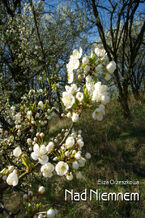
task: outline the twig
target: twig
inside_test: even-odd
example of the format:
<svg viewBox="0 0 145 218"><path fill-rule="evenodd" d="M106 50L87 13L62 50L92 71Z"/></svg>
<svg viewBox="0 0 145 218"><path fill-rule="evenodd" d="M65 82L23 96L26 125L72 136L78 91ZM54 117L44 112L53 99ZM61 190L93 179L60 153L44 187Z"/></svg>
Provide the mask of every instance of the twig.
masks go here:
<svg viewBox="0 0 145 218"><path fill-rule="evenodd" d="M74 123L73 122L67 134L60 143L59 146L63 146L61 145L63 144L70 133L73 127Z"/></svg>

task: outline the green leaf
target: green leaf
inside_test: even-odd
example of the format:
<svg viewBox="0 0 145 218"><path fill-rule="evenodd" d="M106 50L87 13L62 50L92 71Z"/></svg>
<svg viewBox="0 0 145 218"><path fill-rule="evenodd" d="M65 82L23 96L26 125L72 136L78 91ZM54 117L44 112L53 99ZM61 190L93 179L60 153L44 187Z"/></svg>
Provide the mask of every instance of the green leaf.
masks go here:
<svg viewBox="0 0 145 218"><path fill-rule="evenodd" d="M34 164L32 163L27 155L22 155L21 159L24 166L26 166L28 168L32 169L34 166Z"/></svg>
<svg viewBox="0 0 145 218"><path fill-rule="evenodd" d="M82 64L82 68L85 68L85 64Z"/></svg>
<svg viewBox="0 0 145 218"><path fill-rule="evenodd" d="M89 58L89 61L92 63L90 64L95 64L96 60L96 55L94 53L93 57Z"/></svg>
<svg viewBox="0 0 145 218"><path fill-rule="evenodd" d="M52 88L55 89L56 87L56 83L54 83L53 85L52 83Z"/></svg>
<svg viewBox="0 0 145 218"><path fill-rule="evenodd" d="M25 108L22 106L21 105L20 110L23 110Z"/></svg>

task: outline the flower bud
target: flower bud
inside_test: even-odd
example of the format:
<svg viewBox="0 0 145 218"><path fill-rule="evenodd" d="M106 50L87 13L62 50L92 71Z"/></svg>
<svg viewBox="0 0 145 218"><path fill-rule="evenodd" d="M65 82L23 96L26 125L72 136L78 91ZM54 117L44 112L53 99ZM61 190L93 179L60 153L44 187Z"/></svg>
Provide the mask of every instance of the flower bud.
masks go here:
<svg viewBox="0 0 145 218"><path fill-rule="evenodd" d="M57 143L58 141L58 139L54 139L54 142Z"/></svg>
<svg viewBox="0 0 145 218"><path fill-rule="evenodd" d="M43 218L44 217L43 214L39 214L37 218Z"/></svg>
<svg viewBox="0 0 145 218"><path fill-rule="evenodd" d="M37 137L34 137L33 141L34 139L34 142L37 142L38 138L37 140Z"/></svg>
<svg viewBox="0 0 145 218"><path fill-rule="evenodd" d="M33 196L33 192L32 191L28 191L28 196Z"/></svg>
<svg viewBox="0 0 145 218"><path fill-rule="evenodd" d="M86 82L88 83L92 82L92 78L89 74L86 78Z"/></svg>
<svg viewBox="0 0 145 218"><path fill-rule="evenodd" d="M40 132L36 133L36 137L39 138L40 137L40 133L38 133Z"/></svg>
<svg viewBox="0 0 145 218"><path fill-rule="evenodd" d="M77 161L74 161L72 164L72 168L76 170L79 168L79 165Z"/></svg>
<svg viewBox="0 0 145 218"><path fill-rule="evenodd" d="M38 190L38 192L41 196L45 191L45 187L44 186L40 186Z"/></svg>
<svg viewBox="0 0 145 218"><path fill-rule="evenodd" d="M109 73L113 73L115 71L116 67L116 63L113 61L112 61L106 66L106 70L107 69Z"/></svg>
<svg viewBox="0 0 145 218"><path fill-rule="evenodd" d="M22 151L20 147L16 147L13 151L13 155L16 157L19 157L22 153Z"/></svg>
<svg viewBox="0 0 145 218"><path fill-rule="evenodd" d="M77 122L79 119L79 114L75 113L73 113L72 118L72 122Z"/></svg>
<svg viewBox="0 0 145 218"><path fill-rule="evenodd" d="M86 65L84 71L86 73L90 71L90 66L88 65Z"/></svg>
<svg viewBox="0 0 145 218"><path fill-rule="evenodd" d="M66 118L71 118L71 112L68 112L66 116L68 117Z"/></svg>
<svg viewBox="0 0 145 218"><path fill-rule="evenodd" d="M44 138L44 133L40 133L40 138Z"/></svg>
<svg viewBox="0 0 145 218"><path fill-rule="evenodd" d="M75 157L76 160L79 160L81 157L81 153L79 152L77 152L74 157Z"/></svg>
<svg viewBox="0 0 145 218"><path fill-rule="evenodd" d="M91 157L91 155L88 151L85 155L86 160L87 159L90 159Z"/></svg>
<svg viewBox="0 0 145 218"><path fill-rule="evenodd" d="M51 153L54 148L54 146L55 146L53 142L49 142L47 146L46 147L47 152L50 153Z"/></svg>
<svg viewBox="0 0 145 218"><path fill-rule="evenodd" d="M7 177L5 174L3 177L2 175L2 180L5 181L6 181Z"/></svg>
<svg viewBox="0 0 145 218"><path fill-rule="evenodd" d="M32 115L32 111L27 111L27 118L30 119Z"/></svg>
<svg viewBox="0 0 145 218"><path fill-rule="evenodd" d="M73 176L71 172L66 174L66 178L69 182L70 181L73 179Z"/></svg>
<svg viewBox="0 0 145 218"><path fill-rule="evenodd" d="M76 172L76 178L78 179L82 179L83 177L81 172Z"/></svg>
<svg viewBox="0 0 145 218"><path fill-rule="evenodd" d="M47 216L48 218L52 218L56 215L56 211L53 209L49 209L47 212Z"/></svg>
<svg viewBox="0 0 145 218"><path fill-rule="evenodd" d="M9 166L8 169L9 171L13 171L14 170L14 166Z"/></svg>
<svg viewBox="0 0 145 218"><path fill-rule="evenodd" d="M28 199L28 195L26 194L23 195L23 200L27 200Z"/></svg>
<svg viewBox="0 0 145 218"><path fill-rule="evenodd" d="M39 101L38 104L38 108L39 106L42 110L43 106L44 106L42 101Z"/></svg>
<svg viewBox="0 0 145 218"><path fill-rule="evenodd" d="M87 57L83 57L82 62L84 64L88 64L89 62L89 58Z"/></svg>
<svg viewBox="0 0 145 218"><path fill-rule="evenodd" d="M27 140L27 144L30 145L32 144L32 142L31 138L28 138Z"/></svg>

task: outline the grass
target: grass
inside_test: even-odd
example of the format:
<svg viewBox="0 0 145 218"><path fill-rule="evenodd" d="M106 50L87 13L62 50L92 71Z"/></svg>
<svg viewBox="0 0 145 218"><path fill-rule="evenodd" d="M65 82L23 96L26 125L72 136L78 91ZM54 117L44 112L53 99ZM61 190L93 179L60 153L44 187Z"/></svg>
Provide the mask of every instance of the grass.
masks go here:
<svg viewBox="0 0 145 218"><path fill-rule="evenodd" d="M43 198L44 203L49 205L52 201L55 207L59 210L58 218L75 218L79 217L86 218L145 218L145 201L144 197L145 191L145 101L139 102L131 100L130 106L132 114L131 120L124 120L119 104L116 101L107 106L105 119L101 122L95 121L92 120L91 115L92 111L85 112L82 116L80 120L76 125L76 129L82 129L83 131L82 135L84 139L85 145L84 149L92 154L92 158L88 162L83 171L84 178L81 180L74 180L70 182L66 181L65 178L55 178L50 182L46 179L43 184L48 188ZM75 202L70 200L66 201L64 199L64 189L73 190L81 193L85 189L99 189L103 192L140 192L140 201L131 202L123 201L108 201L110 202L91 200ZM68 128L71 123L67 120L55 120L57 119L51 121L50 136L54 136L63 128ZM124 180L139 181L139 185L98 185L97 183L98 179L107 180L113 179L116 180ZM34 191L39 186L36 182L33 186Z"/></svg>

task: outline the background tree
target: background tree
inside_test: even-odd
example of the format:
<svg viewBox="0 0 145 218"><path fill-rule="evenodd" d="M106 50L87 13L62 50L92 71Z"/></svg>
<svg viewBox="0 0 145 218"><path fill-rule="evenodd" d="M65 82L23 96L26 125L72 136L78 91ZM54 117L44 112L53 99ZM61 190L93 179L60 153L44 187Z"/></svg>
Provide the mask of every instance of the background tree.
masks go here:
<svg viewBox="0 0 145 218"><path fill-rule="evenodd" d="M77 6L72 9L71 5L66 4L62 6L58 4L58 7L50 5L45 5L43 1L39 1L38 3L30 1L2 1L1 4L0 31L1 38L0 49L0 70L1 78L0 76L1 88L1 99L9 100L10 103L18 103L21 101L21 97L32 88L42 88L45 86L48 92L49 101L52 106L57 106L58 108L57 112L59 116L62 112L62 108L60 102L60 92L62 91L62 87L66 82L65 67L74 46L78 47L85 44L87 39L83 37L88 28L86 18L82 13L84 14L81 7ZM2 117L1 122L5 119Z"/></svg>
<svg viewBox="0 0 145 218"><path fill-rule="evenodd" d="M88 11L92 19L92 15L96 18L91 20L97 27L100 38L110 60L114 60L117 64L118 67L114 73L115 82L118 89L119 95L119 100L123 109L124 115L126 118L130 116L130 112L128 102L128 98L129 94L128 92L128 88L132 80L133 83L133 77L136 78L137 73L134 67L137 62L138 54L142 44L145 30L145 22L142 22L140 28L139 28L135 37L132 34L134 26L134 23L139 15L141 16L140 11L141 6L145 2L141 1L135 1L129 0L125 1L119 0L121 1L111 1L109 0L104 2L97 0L86 0ZM109 29L110 39L108 43L107 38L106 30ZM107 16L107 25L104 24L105 16L102 16L103 14ZM121 26L122 31L119 30Z"/></svg>
<svg viewBox="0 0 145 218"><path fill-rule="evenodd" d="M143 85L144 81L144 75L145 77L144 71L145 63L144 50L145 48L144 37L138 53L134 64L130 72L128 72L129 63L129 59L128 54L129 56L130 43L128 39L128 42L125 48L125 66L124 70L126 75L130 78L129 83L129 90L130 94L133 94L135 99L137 100L140 99L140 94L144 89ZM131 32L133 40L135 41L139 31L142 26L143 22L140 18L135 22L133 23L132 32ZM107 43L111 46L111 34L110 30L107 30L105 34ZM94 43L93 47L98 47L103 48L103 46L101 40L99 39ZM108 78L107 85L111 86L111 87L115 85L114 82L114 77L110 77L112 78ZM123 42L120 42L120 46L117 53L122 54L122 47ZM118 67L121 68L121 60L119 56L118 59ZM120 26L120 35L123 30L121 29L123 28L121 24ZM120 73L120 80L122 83L122 78ZM115 26L113 29L113 32L115 32Z"/></svg>

